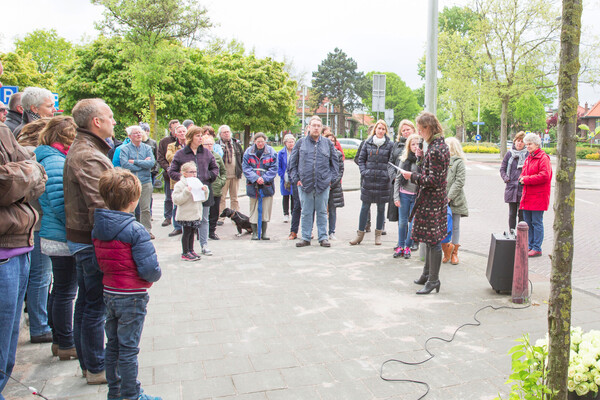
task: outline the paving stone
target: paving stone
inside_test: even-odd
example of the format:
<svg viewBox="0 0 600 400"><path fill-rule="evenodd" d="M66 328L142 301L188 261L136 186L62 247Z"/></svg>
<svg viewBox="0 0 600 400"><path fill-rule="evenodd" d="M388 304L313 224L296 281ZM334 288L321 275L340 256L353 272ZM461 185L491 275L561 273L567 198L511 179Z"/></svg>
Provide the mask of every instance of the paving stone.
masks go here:
<svg viewBox="0 0 600 400"><path fill-rule="evenodd" d="M276 370L271 370L267 371L263 371L236 375L232 376L235 387L239 393L249 393L269 391L273 390L286 388L287 386L282 377L280 372Z"/></svg>

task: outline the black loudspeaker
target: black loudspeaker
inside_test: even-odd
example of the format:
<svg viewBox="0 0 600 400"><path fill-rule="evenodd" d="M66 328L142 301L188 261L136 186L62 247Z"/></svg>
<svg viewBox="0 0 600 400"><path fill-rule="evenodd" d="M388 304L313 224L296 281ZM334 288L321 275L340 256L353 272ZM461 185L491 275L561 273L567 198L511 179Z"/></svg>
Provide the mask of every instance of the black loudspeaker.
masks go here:
<svg viewBox="0 0 600 400"><path fill-rule="evenodd" d="M497 293L504 292L510 293L512 289L513 274L516 243L516 238L513 233L498 233L491 234L491 242L486 273L487 278L492 287Z"/></svg>

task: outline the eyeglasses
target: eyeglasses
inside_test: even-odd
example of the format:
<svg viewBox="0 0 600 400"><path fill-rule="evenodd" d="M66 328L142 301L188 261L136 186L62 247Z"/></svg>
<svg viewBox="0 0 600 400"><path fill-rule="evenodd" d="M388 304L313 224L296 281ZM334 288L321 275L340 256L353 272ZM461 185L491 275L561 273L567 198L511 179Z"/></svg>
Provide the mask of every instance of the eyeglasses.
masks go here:
<svg viewBox="0 0 600 400"><path fill-rule="evenodd" d="M6 108L0 108L0 112L8 112L8 109Z"/></svg>

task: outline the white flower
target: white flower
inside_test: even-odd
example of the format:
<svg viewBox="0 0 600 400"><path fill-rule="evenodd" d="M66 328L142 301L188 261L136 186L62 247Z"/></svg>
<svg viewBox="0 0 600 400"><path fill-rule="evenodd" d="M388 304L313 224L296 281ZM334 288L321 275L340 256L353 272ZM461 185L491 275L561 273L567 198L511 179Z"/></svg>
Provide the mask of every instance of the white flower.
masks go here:
<svg viewBox="0 0 600 400"><path fill-rule="evenodd" d="M595 392L597 393L598 391L598 385L593 382L588 384L589 388L590 391Z"/></svg>
<svg viewBox="0 0 600 400"><path fill-rule="evenodd" d="M570 366L569 365L568 372L568 378L572 379L576 372L577 372L574 367Z"/></svg>
<svg viewBox="0 0 600 400"><path fill-rule="evenodd" d="M568 386L567 384L568 391L573 392L575 389L577 385L573 380L569 379L568 382Z"/></svg>
<svg viewBox="0 0 600 400"><path fill-rule="evenodd" d="M576 372L573 377L574 382L578 384L585 381L586 379L583 373L579 372Z"/></svg>
<svg viewBox="0 0 600 400"><path fill-rule="evenodd" d="M576 386L575 390L577 394L577 395L582 396L586 395L589 391L589 386L585 383L581 383Z"/></svg>
<svg viewBox="0 0 600 400"><path fill-rule="evenodd" d="M596 375L594 378L594 383L598 386L600 386L600 375Z"/></svg>

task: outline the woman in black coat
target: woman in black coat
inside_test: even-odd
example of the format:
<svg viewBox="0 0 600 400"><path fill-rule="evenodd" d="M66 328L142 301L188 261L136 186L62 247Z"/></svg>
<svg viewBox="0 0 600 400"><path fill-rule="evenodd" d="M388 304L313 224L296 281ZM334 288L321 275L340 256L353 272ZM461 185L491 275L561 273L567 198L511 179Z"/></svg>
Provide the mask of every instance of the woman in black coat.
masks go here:
<svg viewBox="0 0 600 400"><path fill-rule="evenodd" d="M504 201L509 204L509 228L512 230L516 228L517 213L519 222L523 221L523 212L519 208L523 189L523 185L519 183L519 178L521 174L524 162L528 155L523 139L526 133L520 130L513 139L513 148L507 152L502 162L500 169L500 174L506 185L504 196Z"/></svg>
<svg viewBox="0 0 600 400"><path fill-rule="evenodd" d="M339 173L336 179L331 182L328 203L328 216L329 220L328 222L329 228L328 232L330 240L336 240L335 233L337 214L337 208L341 208L344 207L344 196L341 182L344 171L344 159L343 154L338 150L338 163ZM335 148L337 141L335 137L330 131L322 136L331 140Z"/></svg>
<svg viewBox="0 0 600 400"><path fill-rule="evenodd" d="M389 202L390 198L390 178L388 172L388 164L393 145L388 136L388 127L384 120L379 120L375 125L372 135L367 139L362 147L358 157L358 161L361 177L361 197L362 205L359 220L359 225L356 238L349 242L352 245L360 244L364 237L368 213L372 203L377 203L377 215L375 235L375 245L381 245L381 238L383 226L385 218L385 204Z"/></svg>
<svg viewBox="0 0 600 400"><path fill-rule="evenodd" d="M448 168L450 160L450 154L449 149L444 140L442 127L434 114L427 112L423 112L416 119L419 135L429 144L418 173L406 171L402 173L403 177L418 185L417 197L411 215L411 219L414 215L412 239L426 244L426 259L422 275L414 283L426 285L416 294L428 294L435 289L438 293L440 288L439 274L442 258L441 240L447 236L447 212L448 202L446 189Z"/></svg>

